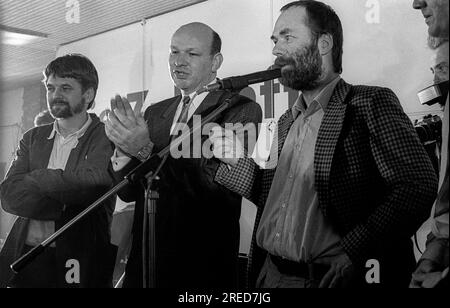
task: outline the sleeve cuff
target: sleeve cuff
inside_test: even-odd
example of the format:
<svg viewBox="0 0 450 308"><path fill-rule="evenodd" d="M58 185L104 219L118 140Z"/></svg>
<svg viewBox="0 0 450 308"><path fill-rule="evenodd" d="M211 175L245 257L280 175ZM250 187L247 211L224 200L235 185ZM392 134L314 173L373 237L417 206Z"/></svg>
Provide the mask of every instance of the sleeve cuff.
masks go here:
<svg viewBox="0 0 450 308"><path fill-rule="evenodd" d="M119 156L117 149L115 149L112 158L111 156L111 161L113 169L116 172L122 170L131 160L131 158L127 156Z"/></svg>

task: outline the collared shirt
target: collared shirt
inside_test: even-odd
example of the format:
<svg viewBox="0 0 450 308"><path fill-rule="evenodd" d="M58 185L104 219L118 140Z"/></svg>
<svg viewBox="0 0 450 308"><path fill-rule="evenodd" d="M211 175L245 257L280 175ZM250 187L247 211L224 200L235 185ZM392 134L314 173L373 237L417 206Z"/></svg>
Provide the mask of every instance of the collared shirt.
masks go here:
<svg viewBox="0 0 450 308"><path fill-rule="evenodd" d="M188 113L188 122L201 104L208 94L208 91L197 95L196 92L189 94L190 99L191 99L189 108ZM114 171L118 171L122 169L131 159L130 157L126 156L118 156L116 149L111 158L112 165ZM183 99L181 99L176 111L170 131L171 135L176 127L178 119L180 116L183 106Z"/></svg>
<svg viewBox="0 0 450 308"><path fill-rule="evenodd" d="M58 126L58 121L55 121L53 125L53 129L48 138L49 140L54 138L53 148L50 157L47 169L60 169L64 170L71 152L78 144L78 139L83 136L92 122L91 118L88 114L88 119L82 127L78 131L71 134L66 137L63 137ZM32 246L36 246L55 232L55 225L54 221L40 221L31 219L29 223L28 233L26 241L26 244ZM54 243L50 246L54 247Z"/></svg>
<svg viewBox="0 0 450 308"><path fill-rule="evenodd" d="M328 257L332 257L342 253L340 245L340 237L329 222L323 215L319 207L318 195L314 184L314 153L318 132L328 103L340 77L337 77L326 86L309 104L305 103L303 95L300 95L292 109L292 113L295 120L290 129L280 155L277 168L257 232L257 243L271 254L279 256L295 261L329 263Z"/></svg>

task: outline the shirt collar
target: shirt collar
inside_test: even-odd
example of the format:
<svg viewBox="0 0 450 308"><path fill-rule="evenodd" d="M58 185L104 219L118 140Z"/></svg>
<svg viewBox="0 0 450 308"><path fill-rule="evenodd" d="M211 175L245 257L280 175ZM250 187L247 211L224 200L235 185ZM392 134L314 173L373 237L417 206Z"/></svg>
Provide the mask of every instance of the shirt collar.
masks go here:
<svg viewBox="0 0 450 308"><path fill-rule="evenodd" d="M88 113L88 118L84 125L77 131L67 136L66 138L70 137L74 135L78 138L77 139L81 138L85 133L92 122L92 119L90 115ZM54 121L53 126L53 128L48 138L49 139L53 139L55 136L55 134L62 136L58 125L58 121Z"/></svg>
<svg viewBox="0 0 450 308"><path fill-rule="evenodd" d="M205 97L210 93L208 92L202 92L201 94L197 94L197 91L195 91L187 96L191 97L190 98L190 105L189 110L192 110L193 107L195 111L203 101ZM216 79L214 79L207 85L210 85L216 82ZM182 95L182 97L181 102L182 102L185 95Z"/></svg>
<svg viewBox="0 0 450 308"><path fill-rule="evenodd" d="M331 97L338 82L339 82L342 77L338 76L328 83L313 100L312 102L316 101L321 108L325 111ZM295 119L300 112L305 113L307 106L304 99L303 94L300 94L295 103L292 107L292 114Z"/></svg>

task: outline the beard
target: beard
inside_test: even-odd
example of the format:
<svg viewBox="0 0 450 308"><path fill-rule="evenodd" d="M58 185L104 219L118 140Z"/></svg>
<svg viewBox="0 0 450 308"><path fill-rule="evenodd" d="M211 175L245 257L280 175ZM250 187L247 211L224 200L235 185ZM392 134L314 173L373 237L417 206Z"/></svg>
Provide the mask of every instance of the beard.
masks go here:
<svg viewBox="0 0 450 308"><path fill-rule="evenodd" d="M66 119L71 117L82 112L83 111L83 107L85 104L85 99L86 98L82 97L80 102L73 107L70 106L69 102L68 102L63 99L55 99L51 100L48 102L50 114L51 114L53 118Z"/></svg>
<svg viewBox="0 0 450 308"><path fill-rule="evenodd" d="M280 56L275 61L275 66L282 67L281 74L282 76L279 80L281 84L298 91L302 91L315 89L318 85L318 81L322 71L322 60L318 48L315 44L311 44L299 52L295 52L292 56Z"/></svg>

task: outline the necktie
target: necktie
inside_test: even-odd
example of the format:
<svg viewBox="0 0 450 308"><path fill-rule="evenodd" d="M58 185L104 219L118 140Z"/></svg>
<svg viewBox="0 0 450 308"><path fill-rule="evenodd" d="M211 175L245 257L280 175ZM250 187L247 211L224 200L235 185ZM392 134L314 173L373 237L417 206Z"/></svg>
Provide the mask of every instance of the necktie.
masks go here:
<svg viewBox="0 0 450 308"><path fill-rule="evenodd" d="M182 110L177 122L180 123L187 123L188 118L188 114L191 100L189 96L185 96L182 100L183 104Z"/></svg>

